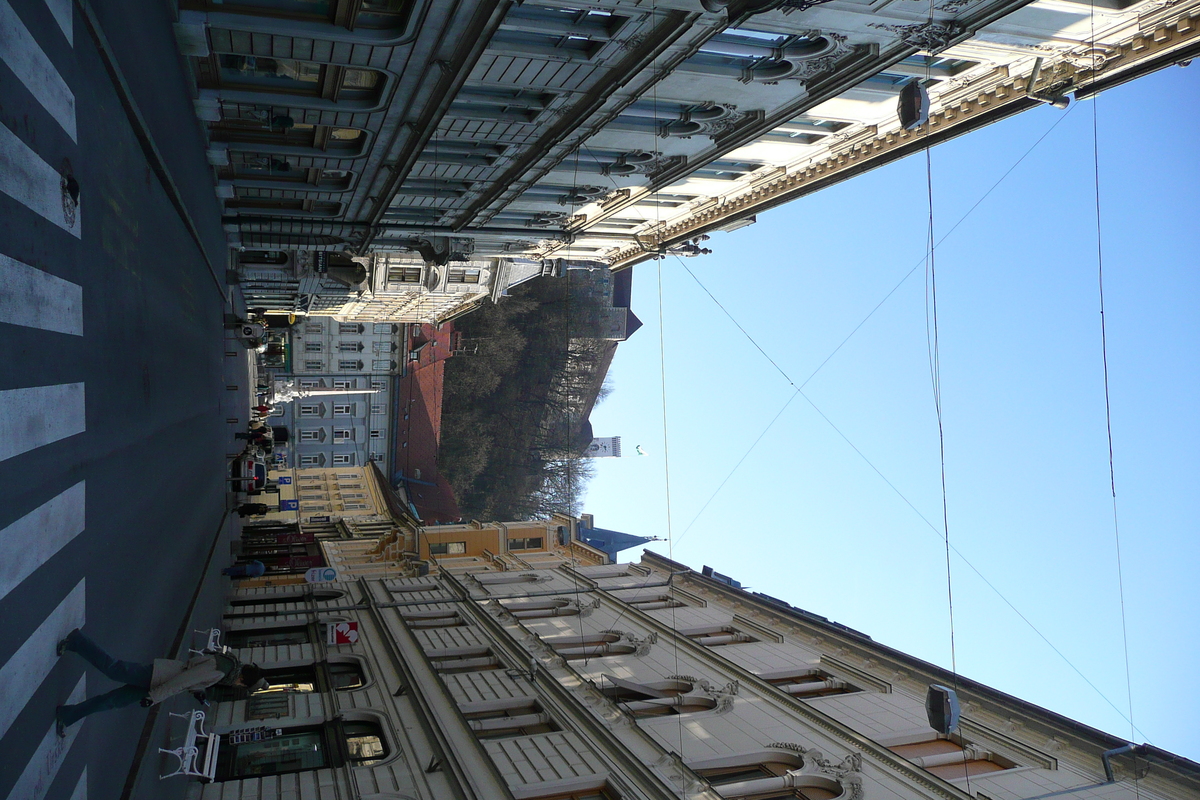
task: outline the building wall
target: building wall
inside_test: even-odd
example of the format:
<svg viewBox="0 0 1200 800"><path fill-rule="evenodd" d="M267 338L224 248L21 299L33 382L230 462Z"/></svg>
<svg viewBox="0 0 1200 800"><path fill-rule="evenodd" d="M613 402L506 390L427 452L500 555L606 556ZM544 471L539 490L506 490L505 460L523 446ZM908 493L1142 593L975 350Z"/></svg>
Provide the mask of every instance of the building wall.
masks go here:
<svg viewBox="0 0 1200 800"><path fill-rule="evenodd" d="M570 563L566 547L546 550L559 563L539 569L489 569L470 572L440 569L421 577L380 577L321 588L341 594L312 595L286 604L265 604L277 587L234 590L239 616L226 619L227 637L243 644L238 653L266 665L356 659L367 677L363 688L289 695L268 724L289 732L337 718L376 723L390 753L376 764L349 765L195 786L192 797L435 798L562 798L566 797L665 798L779 797L785 785L803 787L806 797L857 800L921 798L1028 798L1065 789L1086 800L1132 796L1130 757L1114 758L1118 782L1105 784L1099 755L1121 741L961 678L963 718L957 737L940 740L929 727L923 706L927 684L947 682L946 672L827 621L720 583L650 553L640 564ZM1139 796L1156 800L1195 796L1200 766L1160 753L1137 785ZM308 642L265 646L244 631L298 623L309 625ZM217 730L224 733L257 722L246 718L249 700L217 704ZM357 621L361 637L355 644L326 646L320 634L326 622ZM754 784L726 783L729 770L767 763ZM471 535L512 535L496 525L472 527ZM964 754L974 774L955 778ZM541 523L548 537L563 521Z"/></svg>

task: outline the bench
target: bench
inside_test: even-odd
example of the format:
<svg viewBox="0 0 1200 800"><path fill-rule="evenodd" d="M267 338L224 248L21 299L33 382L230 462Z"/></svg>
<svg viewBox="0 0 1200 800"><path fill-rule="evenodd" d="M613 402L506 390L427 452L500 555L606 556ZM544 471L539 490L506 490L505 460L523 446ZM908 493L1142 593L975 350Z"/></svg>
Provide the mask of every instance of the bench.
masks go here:
<svg viewBox="0 0 1200 800"><path fill-rule="evenodd" d="M169 712L169 716L183 718L189 721L183 745L175 749L158 748L160 754L168 753L176 756L179 761L178 768L173 772L160 776L160 780L179 775L193 776L213 781L215 777L220 738L217 734L204 732L203 727L206 716L204 711L194 710L183 714ZM200 756L200 746L204 747L203 760Z"/></svg>
<svg viewBox="0 0 1200 800"><path fill-rule="evenodd" d="M189 649L189 652L199 655L210 653L227 653L229 649L220 643L221 630L218 628L212 628L207 631L197 630L193 632L207 635L207 641L204 647L200 650L194 649Z"/></svg>

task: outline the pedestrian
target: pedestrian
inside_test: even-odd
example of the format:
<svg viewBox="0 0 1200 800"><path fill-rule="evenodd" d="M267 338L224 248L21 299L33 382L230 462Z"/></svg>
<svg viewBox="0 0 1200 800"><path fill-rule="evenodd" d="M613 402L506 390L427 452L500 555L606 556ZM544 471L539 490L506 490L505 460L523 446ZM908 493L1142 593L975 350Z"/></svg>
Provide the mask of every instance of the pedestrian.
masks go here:
<svg viewBox="0 0 1200 800"><path fill-rule="evenodd" d="M247 563L234 565L223 569L222 574L231 577L261 577L265 572L265 565L260 560L253 560Z"/></svg>
<svg viewBox="0 0 1200 800"><path fill-rule="evenodd" d="M238 507L237 512L240 517L265 515L270 512L270 507L264 503L243 503Z"/></svg>
<svg viewBox="0 0 1200 800"><path fill-rule="evenodd" d="M140 703L143 707L149 707L185 691L194 693L200 702L206 702L202 691L215 685L248 688L251 692L268 687L260 667L252 663L243 664L234 656L222 653L200 654L186 661L171 659L155 659L152 665L114 659L79 629L75 629L58 643L57 653L74 652L106 676L124 685L77 704L59 705L56 710L56 731L60 737L65 736L65 729L92 713Z"/></svg>

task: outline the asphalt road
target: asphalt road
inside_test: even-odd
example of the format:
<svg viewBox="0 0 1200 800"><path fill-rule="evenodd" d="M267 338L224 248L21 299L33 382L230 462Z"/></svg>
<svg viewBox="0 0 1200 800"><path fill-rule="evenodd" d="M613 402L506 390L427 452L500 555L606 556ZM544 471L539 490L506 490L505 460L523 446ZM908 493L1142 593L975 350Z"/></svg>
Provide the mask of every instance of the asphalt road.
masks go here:
<svg viewBox="0 0 1200 800"><path fill-rule="evenodd" d="M149 715L137 706L90 717L61 740L54 733L54 707L70 698L106 692L113 684L72 656L54 657L53 642L77 625L123 659L146 661L171 654L199 591L198 619L216 615L222 584L214 572L229 556L225 456L237 449L228 418L246 419L245 354L229 357L222 327L228 305L222 280L227 259L216 200L165 3L94 3L95 17L109 49L102 49L80 8L69 0L0 0L0 594L0 800L121 798ZM104 57L106 51L124 77L162 159L149 159ZM155 796L182 795L182 779L176 779ZM177 199L163 186L173 181Z"/></svg>

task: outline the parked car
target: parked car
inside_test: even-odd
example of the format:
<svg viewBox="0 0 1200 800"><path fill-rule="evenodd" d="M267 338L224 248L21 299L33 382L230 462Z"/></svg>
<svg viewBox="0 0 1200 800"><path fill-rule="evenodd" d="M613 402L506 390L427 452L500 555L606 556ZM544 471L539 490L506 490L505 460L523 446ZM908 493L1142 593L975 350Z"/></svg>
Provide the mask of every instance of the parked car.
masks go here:
<svg viewBox="0 0 1200 800"><path fill-rule="evenodd" d="M247 492L261 489L266 485L267 477L267 466L264 459L258 455L255 448L249 448L232 461L230 468L230 478L232 491Z"/></svg>

